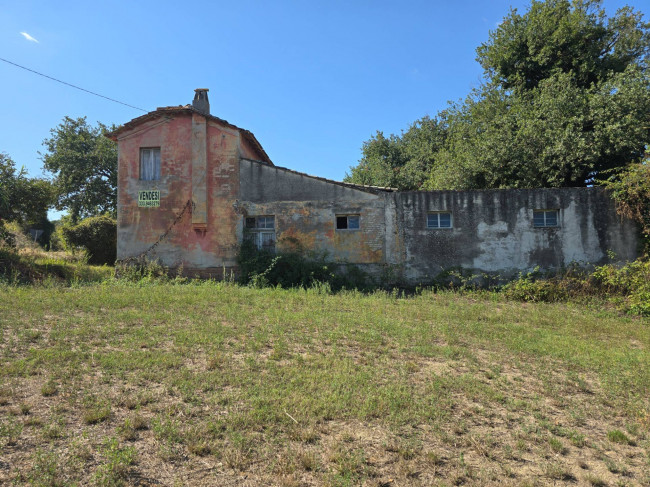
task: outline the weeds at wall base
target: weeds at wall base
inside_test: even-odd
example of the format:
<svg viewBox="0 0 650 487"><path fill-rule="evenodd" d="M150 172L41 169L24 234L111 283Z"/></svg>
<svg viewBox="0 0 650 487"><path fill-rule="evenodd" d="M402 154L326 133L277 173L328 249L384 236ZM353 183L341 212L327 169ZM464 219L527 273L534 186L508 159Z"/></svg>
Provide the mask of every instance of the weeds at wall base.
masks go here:
<svg viewBox="0 0 650 487"><path fill-rule="evenodd" d="M367 293L383 289L396 297L419 294L424 290L453 291L464 293L488 293L507 299L526 302L574 302L587 304L596 301L604 302L626 313L650 316L650 260L646 256L622 266L610 264L595 267L591 272L576 264L551 274L536 269L504 284L497 275L471 273L461 269L449 269L441 273L430 283L414 287L382 286L383 278L376 281L356 266L345 266L327 261L325 255L304 255L297 253L275 254L258 250L244 243L237 261L240 270L239 283L257 288L274 287L310 289L323 295L346 290L355 290ZM182 266L172 270L156 261L143 260L127 264L119 263L114 267L89 265L83 255L72 256L63 252L48 252L31 249L18 249L0 245L0 284L6 285L77 286L92 282L113 281L143 285L150 283L185 284L193 280L185 276ZM235 280L232 274L223 282L233 284Z"/></svg>

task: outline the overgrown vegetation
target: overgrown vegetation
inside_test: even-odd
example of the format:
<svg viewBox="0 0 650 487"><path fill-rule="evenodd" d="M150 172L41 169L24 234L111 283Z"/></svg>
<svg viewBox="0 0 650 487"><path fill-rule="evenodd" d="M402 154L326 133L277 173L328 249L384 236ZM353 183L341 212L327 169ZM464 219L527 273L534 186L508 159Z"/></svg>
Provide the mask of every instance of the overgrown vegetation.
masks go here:
<svg viewBox="0 0 650 487"><path fill-rule="evenodd" d="M529 302L564 302L573 301L579 303L587 303L597 301L608 301L619 309L634 314L650 316L650 260L642 258L622 266L611 264L596 267L594 271L588 272L579 267L573 267L549 277L536 271L523 275L518 279L507 284L501 289L506 298Z"/></svg>
<svg viewBox="0 0 650 487"><path fill-rule="evenodd" d="M89 265L85 254L81 252L74 254L62 251L46 251L22 232L21 227L14 222L5 226L9 243L0 237L0 283L12 285L25 284L65 285L93 282L98 282L111 277L113 273L112 267Z"/></svg>
<svg viewBox="0 0 650 487"><path fill-rule="evenodd" d="M89 263L98 265L105 264L111 265L115 263L117 247L117 227L116 220L108 215L100 215L89 217L76 224L70 223L61 227L63 237L69 247L83 249L87 254Z"/></svg>
<svg viewBox="0 0 650 487"><path fill-rule="evenodd" d="M600 182L610 190L617 205L617 211L621 216L632 219L640 227L646 254L650 256L650 159L646 158L644 162L630 165L625 169L614 175L610 179Z"/></svg>
<svg viewBox="0 0 650 487"><path fill-rule="evenodd" d="M286 252L274 253L267 250L258 250L250 241L245 241L240 248L237 259L241 282L255 287L278 286L285 288L297 287L308 288L316 286L324 286L328 289L335 291L343 289L350 289L367 290L373 288L373 283L367 275L355 266L346 266L343 270L340 265L327 260L327 255L308 254L303 252Z"/></svg>

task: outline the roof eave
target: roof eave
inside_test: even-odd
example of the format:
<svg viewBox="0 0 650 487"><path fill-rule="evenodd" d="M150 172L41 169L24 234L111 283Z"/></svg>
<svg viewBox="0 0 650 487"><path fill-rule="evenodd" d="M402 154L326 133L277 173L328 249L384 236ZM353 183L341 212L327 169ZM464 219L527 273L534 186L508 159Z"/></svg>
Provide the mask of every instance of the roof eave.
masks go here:
<svg viewBox="0 0 650 487"><path fill-rule="evenodd" d="M264 161L273 166L273 163L261 145L252 132L248 131L215 116L203 113L195 109L189 105L183 106L160 107L153 111L133 119L114 131L105 134L106 137L117 142L121 134L132 130L138 126L150 120L168 115L183 113L186 114L198 114L204 116L206 120L210 120L230 128L236 129L257 150Z"/></svg>

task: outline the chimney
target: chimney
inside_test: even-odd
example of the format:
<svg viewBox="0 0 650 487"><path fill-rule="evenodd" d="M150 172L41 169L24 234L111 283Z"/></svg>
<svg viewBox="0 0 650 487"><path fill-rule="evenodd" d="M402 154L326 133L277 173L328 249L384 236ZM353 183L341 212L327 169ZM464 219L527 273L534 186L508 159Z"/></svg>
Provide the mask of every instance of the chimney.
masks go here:
<svg viewBox="0 0 650 487"><path fill-rule="evenodd" d="M194 98L192 104L193 108L207 115L211 114L210 113L210 107L208 97L208 93L209 89L201 88L195 90Z"/></svg>

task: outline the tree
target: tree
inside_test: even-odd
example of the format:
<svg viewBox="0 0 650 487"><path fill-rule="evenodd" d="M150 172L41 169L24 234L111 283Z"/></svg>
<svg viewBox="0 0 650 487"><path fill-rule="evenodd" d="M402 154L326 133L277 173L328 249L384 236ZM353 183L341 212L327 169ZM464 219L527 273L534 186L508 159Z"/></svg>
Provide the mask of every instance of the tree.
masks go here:
<svg viewBox="0 0 650 487"><path fill-rule="evenodd" d="M428 135L419 127L411 127L410 132L430 141L424 170L414 173L419 180L408 185L425 189L448 189L585 186L612 169L626 166L641 159L650 140L650 77L647 69L650 50L650 24L644 22L640 13L626 7L608 19L598 0L535 0L523 16L512 10L486 42L477 48L477 59L485 70L485 83L460 104L452 104L433 120L442 120L442 135L434 133ZM358 168L367 164L366 147L371 141L364 143L364 155ZM405 167L409 158L401 155L399 168ZM372 170L364 184L375 184ZM352 180L358 170L352 168Z"/></svg>
<svg viewBox="0 0 650 487"><path fill-rule="evenodd" d="M42 142L48 151L42 156L45 169L54 175L53 183L57 194L56 208L60 210L67 209L74 220L85 217L107 213L115 216L117 205L117 146L113 141L105 137L105 133L115 130L116 126L108 127L100 122L95 128L88 124L85 117L74 119L66 116L60 125L51 130L51 137Z"/></svg>
<svg viewBox="0 0 650 487"><path fill-rule="evenodd" d="M40 243L47 244L53 228L47 217L47 213L53 202L54 197L51 184L47 180L36 178L28 178L24 168L17 170L14 162L6 153L0 153L0 241L11 242L13 238L4 227L4 221L17 221L23 229L32 228L38 228L44 231L40 239Z"/></svg>
<svg viewBox="0 0 650 487"><path fill-rule="evenodd" d="M351 173L345 177L344 181L356 184L398 188L402 190L415 190L420 189L427 178L434 161L434 156L442 147L446 137L447 129L442 113L441 118L433 118L425 117L415 122L400 136L392 135L387 138L380 132L364 143L362 150L363 156L356 167L351 168Z"/></svg>
<svg viewBox="0 0 650 487"><path fill-rule="evenodd" d="M47 219L47 212L53 201L52 187L48 181L37 178L28 178L25 168L17 170L14 161L5 153L0 153L0 220L11 221L17 221L23 224L33 224Z"/></svg>
<svg viewBox="0 0 650 487"><path fill-rule="evenodd" d="M531 90L537 87L541 81L549 78L556 73L572 73L572 78L577 87L586 88L604 81L613 73L621 73L631 65L642 66L650 46L650 33L647 23L642 22L642 14L626 7L618 11L614 17L608 20L599 0L533 0L528 11L523 15L519 15L516 9L512 9L495 31L491 32L488 41L477 48L477 60L484 69L489 80L505 89Z"/></svg>

